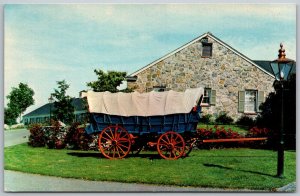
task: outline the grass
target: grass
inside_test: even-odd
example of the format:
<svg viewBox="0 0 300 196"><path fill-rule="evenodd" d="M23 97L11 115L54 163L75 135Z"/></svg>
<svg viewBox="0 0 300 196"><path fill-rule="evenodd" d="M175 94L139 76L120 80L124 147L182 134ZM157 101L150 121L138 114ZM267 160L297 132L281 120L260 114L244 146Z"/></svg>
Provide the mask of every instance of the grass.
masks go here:
<svg viewBox="0 0 300 196"><path fill-rule="evenodd" d="M276 172L277 156L276 152L268 150L246 149L238 149L198 150L192 151L189 157L173 161L169 161L162 159L157 156L157 152L143 152L139 155L131 156L121 160L109 160L104 158L99 152L95 151L58 150L43 148L33 148L25 144L4 148L4 168L8 170L13 170L44 175L100 181L113 181L133 183L143 183L186 186L209 187L239 189L237 188L263 190L271 190L285 185L296 180L296 152L286 151L285 156L285 179L280 179L275 177Z"/></svg>
<svg viewBox="0 0 300 196"><path fill-rule="evenodd" d="M219 127L224 127L227 131L229 128L233 130L232 131L236 132L240 134L245 134L249 131L249 127L240 125L216 125ZM214 131L214 126L216 126L215 124L211 125L203 124L198 124L197 128L205 128L207 129L212 128Z"/></svg>

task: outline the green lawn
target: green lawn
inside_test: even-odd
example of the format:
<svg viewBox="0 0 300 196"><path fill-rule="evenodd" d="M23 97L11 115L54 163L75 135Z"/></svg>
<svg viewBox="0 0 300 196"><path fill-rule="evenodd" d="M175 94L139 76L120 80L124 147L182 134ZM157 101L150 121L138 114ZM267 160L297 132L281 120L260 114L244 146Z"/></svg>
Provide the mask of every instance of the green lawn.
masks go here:
<svg viewBox="0 0 300 196"><path fill-rule="evenodd" d="M58 150L43 148L34 148L25 144L9 147L4 149L4 156L5 160L4 169L53 176L101 181L100 180L110 181L131 182L172 185L208 187L229 188L240 188L268 190L283 186L296 180L296 152L286 151L285 156L285 174L286 178L282 179L275 178L277 156L276 152L267 150L243 149L193 150L188 158L171 161L160 159L156 152L148 152L142 151L140 155L128 157L122 160L110 160L103 158L99 152L95 151Z"/></svg>

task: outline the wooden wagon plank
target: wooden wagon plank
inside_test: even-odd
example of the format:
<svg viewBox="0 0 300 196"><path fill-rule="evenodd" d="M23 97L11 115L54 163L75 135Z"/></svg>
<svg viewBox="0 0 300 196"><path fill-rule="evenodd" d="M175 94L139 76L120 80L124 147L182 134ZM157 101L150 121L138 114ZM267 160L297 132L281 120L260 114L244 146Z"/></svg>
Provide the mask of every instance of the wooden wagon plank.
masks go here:
<svg viewBox="0 0 300 196"><path fill-rule="evenodd" d="M234 142L249 141L254 141L267 140L267 137L263 137L265 138L242 138L226 139L209 139L201 141L204 143L208 143L223 142Z"/></svg>

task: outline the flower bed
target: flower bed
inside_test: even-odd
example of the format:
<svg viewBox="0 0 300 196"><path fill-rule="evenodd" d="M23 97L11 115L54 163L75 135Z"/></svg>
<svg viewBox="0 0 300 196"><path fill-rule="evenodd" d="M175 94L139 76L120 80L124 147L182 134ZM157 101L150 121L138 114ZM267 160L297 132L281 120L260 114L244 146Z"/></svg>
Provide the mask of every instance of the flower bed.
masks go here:
<svg viewBox="0 0 300 196"><path fill-rule="evenodd" d="M269 129L265 128L261 128L255 127L251 128L247 134L243 135L233 131L229 128L226 130L224 127L215 125L214 128L204 129L206 128L201 128L197 129L197 133L196 136L199 141L200 141L198 147L199 148L204 148L209 149L214 148L235 147L266 147L267 142L263 140L264 141L239 141L235 142L219 143L202 143L201 141L205 140L214 139L227 139L248 138L257 138L266 137L271 138L271 132Z"/></svg>

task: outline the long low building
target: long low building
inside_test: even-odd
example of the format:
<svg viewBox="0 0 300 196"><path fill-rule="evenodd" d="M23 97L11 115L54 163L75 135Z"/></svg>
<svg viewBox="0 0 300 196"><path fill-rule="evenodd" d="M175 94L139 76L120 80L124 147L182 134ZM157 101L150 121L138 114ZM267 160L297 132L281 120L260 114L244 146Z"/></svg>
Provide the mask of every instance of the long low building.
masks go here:
<svg viewBox="0 0 300 196"><path fill-rule="evenodd" d="M46 123L50 121L50 114L52 113L53 116L54 107L54 103L48 103L38 108L23 116L23 123L26 125L36 123ZM84 103L82 98L73 98L72 103L73 107L74 105L75 112L74 110L75 117L74 122L83 122L86 116L87 111L84 106Z"/></svg>

